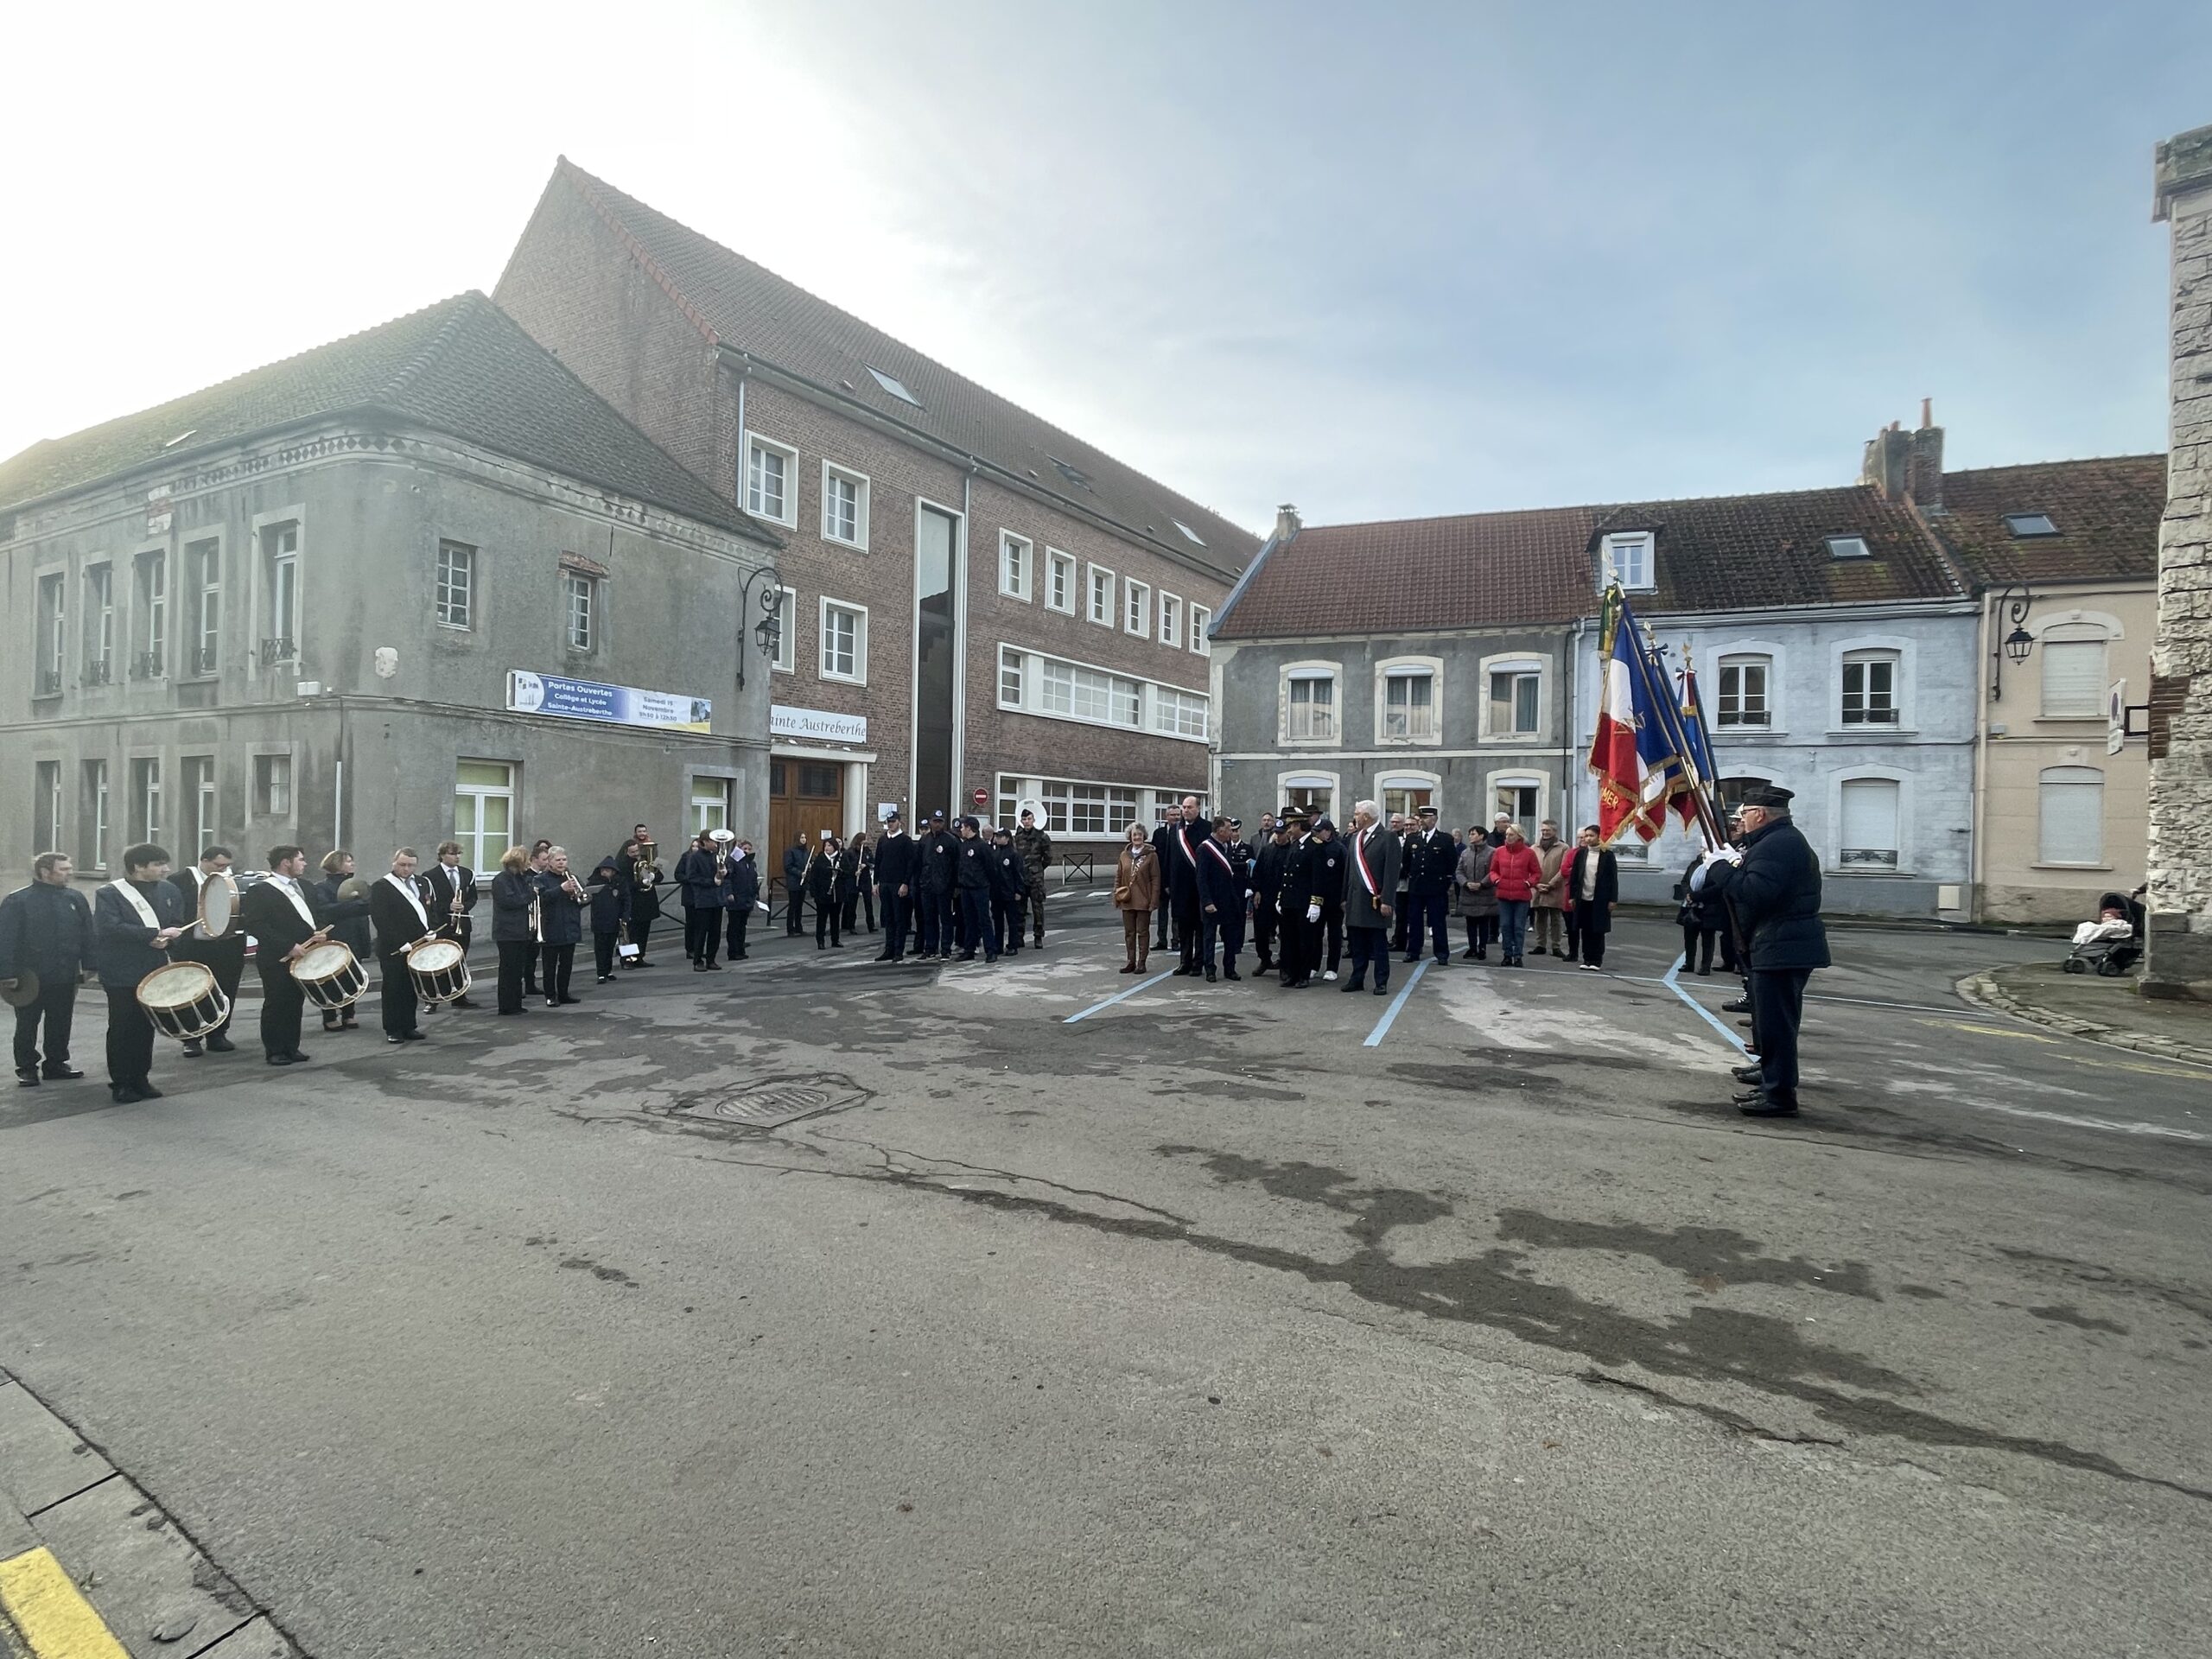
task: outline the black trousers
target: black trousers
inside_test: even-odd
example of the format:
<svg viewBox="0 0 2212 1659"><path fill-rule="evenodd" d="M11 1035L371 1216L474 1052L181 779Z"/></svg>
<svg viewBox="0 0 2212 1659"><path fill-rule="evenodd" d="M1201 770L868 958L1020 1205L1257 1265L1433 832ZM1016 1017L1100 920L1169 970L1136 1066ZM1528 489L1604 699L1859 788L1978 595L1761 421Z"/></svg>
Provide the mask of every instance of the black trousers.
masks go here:
<svg viewBox="0 0 2212 1659"><path fill-rule="evenodd" d="M1402 953L1408 949L1408 929L1414 918L1415 906L1410 899L1409 889L1400 889L1396 894L1395 913L1390 928L1390 942L1394 949Z"/></svg>
<svg viewBox="0 0 2212 1659"><path fill-rule="evenodd" d="M953 911L955 899L951 889L925 889L918 893L918 932L923 955L950 955L954 947Z"/></svg>
<svg viewBox="0 0 2212 1659"><path fill-rule="evenodd" d="M1351 955L1351 984L1363 984L1371 963L1376 988L1387 988L1392 950L1387 928L1355 926L1348 929L1348 941Z"/></svg>
<svg viewBox="0 0 2212 1659"><path fill-rule="evenodd" d="M1319 923L1307 924L1303 908L1281 917L1280 975L1285 983L1300 982L1311 977L1319 957L1321 927Z"/></svg>
<svg viewBox="0 0 2212 1659"><path fill-rule="evenodd" d="M847 935L855 934L858 931L859 892L856 888L854 893L844 896L839 903L840 917L842 931Z"/></svg>
<svg viewBox="0 0 2212 1659"><path fill-rule="evenodd" d="M715 962L718 951L721 912L715 909L688 906L684 909L686 957L694 962Z"/></svg>
<svg viewBox="0 0 2212 1659"><path fill-rule="evenodd" d="M1262 972L1272 966L1276 957L1276 941L1281 927L1281 919L1274 907L1276 895L1260 893L1254 896L1252 929L1255 947Z"/></svg>
<svg viewBox="0 0 2212 1659"><path fill-rule="evenodd" d="M1408 958L1419 958L1424 944L1432 940L1434 957L1440 962L1449 960L1448 923L1449 890L1412 896L1408 900L1412 914L1404 947Z"/></svg>
<svg viewBox="0 0 2212 1659"><path fill-rule="evenodd" d="M41 1065L39 1041L41 1021L44 1026L44 1065L50 1073L68 1065L77 986L73 975L57 982L42 981L39 997L15 1011L14 1062L17 1071L30 1071Z"/></svg>
<svg viewBox="0 0 2212 1659"><path fill-rule="evenodd" d="M1323 953L1320 948L1321 940L1325 937L1325 968L1333 972L1339 968L1345 950L1345 928L1344 911L1340 904L1324 904L1317 935L1313 964L1318 970L1323 964Z"/></svg>
<svg viewBox="0 0 2212 1659"><path fill-rule="evenodd" d="M1469 948L1481 953L1486 953L1488 947L1498 937L1498 923L1496 915L1484 916L1469 915L1463 918Z"/></svg>
<svg viewBox="0 0 2212 1659"><path fill-rule="evenodd" d="M1185 967L1199 966L1199 955L1203 942L1203 906L1193 884L1188 888L1179 887L1172 895L1173 917L1181 963Z"/></svg>
<svg viewBox="0 0 2212 1659"><path fill-rule="evenodd" d="M787 887L788 906L786 917L787 934L791 937L798 937L802 931L802 913L804 898L804 888L797 887Z"/></svg>
<svg viewBox="0 0 2212 1659"><path fill-rule="evenodd" d="M404 1035L417 1028L418 1001L411 976L403 957L394 954L378 958L382 982L380 1000L382 1028L387 1036Z"/></svg>
<svg viewBox="0 0 2212 1659"><path fill-rule="evenodd" d="M1223 967L1233 969L1244 944L1244 918L1240 905L1205 915L1203 923L1202 966L1214 966L1217 943L1220 945Z"/></svg>
<svg viewBox="0 0 2212 1659"><path fill-rule="evenodd" d="M727 944L728 958L733 961L745 958L747 955L747 935L753 911L751 903L733 905L727 912Z"/></svg>
<svg viewBox="0 0 2212 1659"><path fill-rule="evenodd" d="M620 936L618 932L594 932L593 936L596 976L604 978L611 976L616 971L617 949Z"/></svg>
<svg viewBox="0 0 2212 1659"><path fill-rule="evenodd" d="M514 1014L522 1009L531 969L536 961L538 947L532 940L499 941L498 1009L501 1014Z"/></svg>
<svg viewBox="0 0 2212 1659"><path fill-rule="evenodd" d="M542 944L542 984L543 993L549 1000L566 999L569 996L575 944L572 943Z"/></svg>
<svg viewBox="0 0 2212 1659"><path fill-rule="evenodd" d="M243 935L235 935L219 941L194 940L188 948L171 948L172 959L200 961L214 973L219 988L232 1010L217 1027L207 1034L207 1039L227 1038L235 1013L245 962L245 943Z"/></svg>
<svg viewBox="0 0 2212 1659"><path fill-rule="evenodd" d="M1684 943L1684 970L1708 973L1711 969L1718 931L1686 922L1682 926ZM1701 945L1702 966L1699 962Z"/></svg>
<svg viewBox="0 0 2212 1659"><path fill-rule="evenodd" d="M1798 1084L1798 1039L1804 991L1810 970L1754 970L1749 976L1755 1036L1759 1052L1762 1090L1774 1101L1795 1103Z"/></svg>
<svg viewBox="0 0 2212 1659"><path fill-rule="evenodd" d="M1571 913L1573 918L1571 926L1579 945L1579 960L1593 966L1601 966L1604 959L1607 932L1595 925L1599 907L1595 902L1577 899L1573 901Z"/></svg>
<svg viewBox="0 0 2212 1659"><path fill-rule="evenodd" d="M859 893L864 910L867 930L872 934L877 931L876 887L872 882L862 885Z"/></svg>
<svg viewBox="0 0 2212 1659"><path fill-rule="evenodd" d="M257 957L257 964L263 988L263 1006L260 1019L260 1038L266 1054L275 1056L298 1052L305 995L283 960Z"/></svg>
<svg viewBox="0 0 2212 1659"><path fill-rule="evenodd" d="M108 1005L106 1063L111 1087L141 1087L149 1082L156 1036L155 1027L137 1001L136 986L105 987Z"/></svg>
<svg viewBox="0 0 2212 1659"><path fill-rule="evenodd" d="M993 911L992 895L987 887L962 887L959 892L962 927L961 941L964 955L972 956L980 944L988 959L995 960L1001 950Z"/></svg>
<svg viewBox="0 0 2212 1659"><path fill-rule="evenodd" d="M637 960L640 964L646 961L649 938L656 915L632 916L629 925L629 939L638 947L639 954Z"/></svg>
<svg viewBox="0 0 2212 1659"><path fill-rule="evenodd" d="M893 889L888 889L882 893L882 912L885 941L883 955L894 960L904 955L907 945L912 905L912 895L903 898Z"/></svg>
<svg viewBox="0 0 2212 1659"><path fill-rule="evenodd" d="M1010 897L995 896L992 902L992 923L1003 950L1010 954L1018 951L1020 947L1024 918L1024 897L1019 893Z"/></svg>

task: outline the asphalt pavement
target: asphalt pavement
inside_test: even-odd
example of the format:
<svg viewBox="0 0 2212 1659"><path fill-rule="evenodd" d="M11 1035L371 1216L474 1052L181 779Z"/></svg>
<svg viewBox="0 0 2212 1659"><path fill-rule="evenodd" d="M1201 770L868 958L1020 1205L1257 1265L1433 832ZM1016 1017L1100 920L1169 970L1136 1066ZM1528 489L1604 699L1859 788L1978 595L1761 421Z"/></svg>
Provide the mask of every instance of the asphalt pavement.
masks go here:
<svg viewBox="0 0 2212 1659"><path fill-rule="evenodd" d="M2212 1070L2104 1047L1960 1001L1950 987L1976 969L2063 955L2050 941L1840 928L1808 1012L1803 1119L1749 1122L1728 1105L1727 981L1674 976L1675 929L1629 921L1602 976L1548 962L1395 968L1391 996L1120 976L1119 924L1094 900L1071 899L1046 950L995 965L887 966L769 936L756 962L695 976L677 958L522 1020L442 1012L420 1046L308 1034L309 1067L158 1056L164 1100L118 1108L93 1079L0 1099L0 1363L101 1451L308 1655L1827 1655L2168 1656L2210 1651Z"/></svg>

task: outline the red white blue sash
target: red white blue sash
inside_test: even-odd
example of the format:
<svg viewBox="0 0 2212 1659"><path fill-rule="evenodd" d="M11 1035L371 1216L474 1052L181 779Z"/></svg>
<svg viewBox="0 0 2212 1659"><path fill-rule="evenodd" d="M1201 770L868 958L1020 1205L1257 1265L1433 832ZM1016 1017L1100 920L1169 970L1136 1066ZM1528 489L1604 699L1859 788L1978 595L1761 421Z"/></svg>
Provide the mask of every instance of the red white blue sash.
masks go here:
<svg viewBox="0 0 2212 1659"><path fill-rule="evenodd" d="M1217 841L1209 836L1205 843L1207 849L1221 865L1224 872L1231 874L1235 874L1234 866L1222 849Z"/></svg>
<svg viewBox="0 0 2212 1659"><path fill-rule="evenodd" d="M1369 861L1368 850L1369 842L1377 831L1371 826L1368 830L1354 842L1355 864L1364 888L1371 901L1379 899L1379 888L1377 878Z"/></svg>

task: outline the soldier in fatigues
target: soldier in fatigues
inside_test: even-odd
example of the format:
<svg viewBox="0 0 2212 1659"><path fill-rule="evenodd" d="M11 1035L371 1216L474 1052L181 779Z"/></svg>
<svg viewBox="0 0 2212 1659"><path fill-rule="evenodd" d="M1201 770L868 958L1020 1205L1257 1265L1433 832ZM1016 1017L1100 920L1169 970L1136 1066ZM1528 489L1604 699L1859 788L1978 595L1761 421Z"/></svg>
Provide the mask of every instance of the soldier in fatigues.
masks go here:
<svg viewBox="0 0 2212 1659"><path fill-rule="evenodd" d="M1019 826L1013 835L1013 845L1021 859L1024 880L1023 892L1033 931L1033 944L1040 948L1044 943L1046 876L1054 849L1049 832L1036 823L1033 810L1025 808L1020 815ZM1019 927L1005 940L1009 954L1019 946Z"/></svg>
<svg viewBox="0 0 2212 1659"><path fill-rule="evenodd" d="M1770 784L1752 789L1743 803L1744 845L1710 852L1690 880L1693 892L1713 891L1732 908L1738 927L1750 941L1749 980L1759 1063L1737 1070L1738 1079L1755 1086L1735 1101L1745 1116L1763 1117L1796 1116L1799 1112L1797 1049L1804 989L1811 971L1831 964L1821 916L1821 882L1818 858L1789 816L1793 791Z"/></svg>

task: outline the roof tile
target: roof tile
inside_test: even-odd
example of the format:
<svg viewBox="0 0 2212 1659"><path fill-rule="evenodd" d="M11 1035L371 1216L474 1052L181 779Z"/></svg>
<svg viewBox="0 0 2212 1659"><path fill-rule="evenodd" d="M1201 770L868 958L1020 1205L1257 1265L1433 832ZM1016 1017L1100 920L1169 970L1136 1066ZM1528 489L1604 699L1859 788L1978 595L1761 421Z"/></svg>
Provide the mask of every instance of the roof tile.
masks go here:
<svg viewBox="0 0 2212 1659"><path fill-rule="evenodd" d="M2167 459L2163 454L2068 461L1947 473L1943 480L1944 512L1930 520L1936 531L1980 586L1999 586L2015 581L2056 582L2104 579L2155 580L2158 566L2160 524L2167 497ZM2060 532L2056 536L2022 538L2011 533L2006 514L2048 513Z"/></svg>

